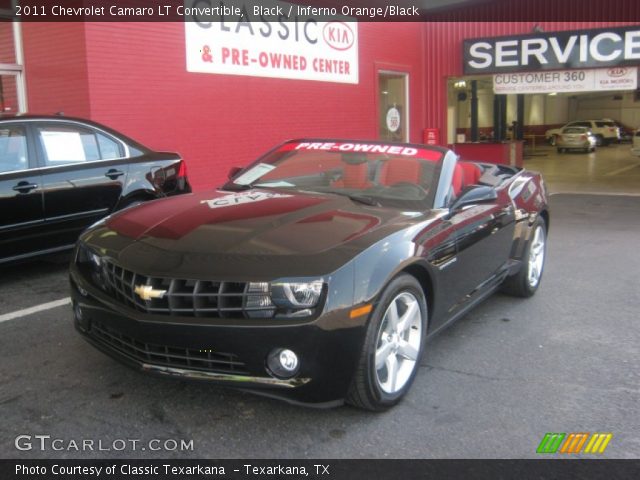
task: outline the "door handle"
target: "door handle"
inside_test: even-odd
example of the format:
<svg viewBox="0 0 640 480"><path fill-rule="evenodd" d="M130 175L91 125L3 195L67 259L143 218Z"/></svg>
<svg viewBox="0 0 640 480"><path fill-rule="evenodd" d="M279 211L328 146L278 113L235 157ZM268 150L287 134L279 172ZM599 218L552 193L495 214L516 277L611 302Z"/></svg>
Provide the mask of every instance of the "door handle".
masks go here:
<svg viewBox="0 0 640 480"><path fill-rule="evenodd" d="M113 180L114 180L123 175L124 175L124 172L114 169L109 169L105 174L105 176Z"/></svg>
<svg viewBox="0 0 640 480"><path fill-rule="evenodd" d="M21 193L27 193L32 190L38 188L38 185L33 183L29 183L25 181L22 181L13 187L13 190L18 192Z"/></svg>

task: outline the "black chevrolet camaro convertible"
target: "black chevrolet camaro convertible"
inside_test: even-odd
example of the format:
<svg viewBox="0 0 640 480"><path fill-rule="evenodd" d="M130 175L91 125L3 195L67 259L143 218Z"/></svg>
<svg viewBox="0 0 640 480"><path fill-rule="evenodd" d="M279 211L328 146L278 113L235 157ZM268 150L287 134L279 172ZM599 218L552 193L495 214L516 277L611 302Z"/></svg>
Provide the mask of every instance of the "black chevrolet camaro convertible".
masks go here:
<svg viewBox="0 0 640 480"><path fill-rule="evenodd" d="M95 347L128 364L148 372L215 382L304 404L333 405L345 402L371 410L381 410L396 404L411 387L428 339L499 288L523 298L535 294L543 271L549 216L545 187L539 175L514 167L461 161L448 149L409 144L307 139L283 143L244 169L234 169L223 188L154 201L114 214L91 227L80 238L70 270L75 327Z"/></svg>

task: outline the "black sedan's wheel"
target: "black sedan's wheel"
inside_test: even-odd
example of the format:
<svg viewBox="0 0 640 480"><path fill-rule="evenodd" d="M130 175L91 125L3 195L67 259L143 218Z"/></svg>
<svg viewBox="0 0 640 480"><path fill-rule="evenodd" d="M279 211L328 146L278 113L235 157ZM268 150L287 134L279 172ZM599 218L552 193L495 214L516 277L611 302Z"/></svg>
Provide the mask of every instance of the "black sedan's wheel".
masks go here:
<svg viewBox="0 0 640 480"><path fill-rule="evenodd" d="M521 269L517 274L507 278L503 285L503 290L507 293L517 296L524 297L529 297L535 294L539 286L544 268L544 263L546 255L546 229L544 221L539 220L534 224L531 238L528 243L523 260L523 264Z"/></svg>
<svg viewBox="0 0 640 480"><path fill-rule="evenodd" d="M396 404L408 391L416 375L426 336L427 318L427 310L425 296L419 283L412 275L402 274L389 283L382 294L379 302L370 320L363 348L355 376L346 401L357 407L375 411L384 410Z"/></svg>

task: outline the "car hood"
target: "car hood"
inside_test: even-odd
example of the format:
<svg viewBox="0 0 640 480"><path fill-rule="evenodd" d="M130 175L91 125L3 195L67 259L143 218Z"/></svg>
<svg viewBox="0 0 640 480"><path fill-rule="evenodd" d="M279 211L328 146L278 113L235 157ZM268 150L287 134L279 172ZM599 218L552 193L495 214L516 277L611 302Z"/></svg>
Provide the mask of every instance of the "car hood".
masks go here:
<svg viewBox="0 0 640 480"><path fill-rule="evenodd" d="M244 192L215 191L184 195L156 201L123 211L111 217L101 226L85 235L84 240L125 264L143 272L152 272L184 270L185 274L195 275L200 269L222 271L233 277L249 268L270 277L279 270L290 275L300 272L331 272L368 246L387 235L405 227L423 214L411 214L393 209L361 205L338 195L256 189Z"/></svg>

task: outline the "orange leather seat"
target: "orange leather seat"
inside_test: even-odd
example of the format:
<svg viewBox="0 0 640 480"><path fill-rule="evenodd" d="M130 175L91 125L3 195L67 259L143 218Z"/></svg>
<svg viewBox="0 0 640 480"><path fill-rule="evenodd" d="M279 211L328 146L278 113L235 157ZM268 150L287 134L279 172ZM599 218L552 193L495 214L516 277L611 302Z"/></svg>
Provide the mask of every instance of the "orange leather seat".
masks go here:
<svg viewBox="0 0 640 480"><path fill-rule="evenodd" d="M467 186L477 184L482 174L482 172L479 166L473 163L469 162L459 162L458 165L460 165L463 171L463 188Z"/></svg>
<svg viewBox="0 0 640 480"><path fill-rule="evenodd" d="M332 186L340 188L365 189L370 187L372 185L368 178L368 163L353 164L344 164L342 178L332 183Z"/></svg>
<svg viewBox="0 0 640 480"><path fill-rule="evenodd" d="M379 178L380 184L387 186L393 185L400 182L406 182L419 185L421 182L422 166L420 160L407 158L407 159L400 158L384 162L381 169Z"/></svg>
<svg viewBox="0 0 640 480"><path fill-rule="evenodd" d="M464 176L464 171L462 166L460 162L457 162L455 166L452 178L452 188L454 197L458 197L463 188Z"/></svg>

